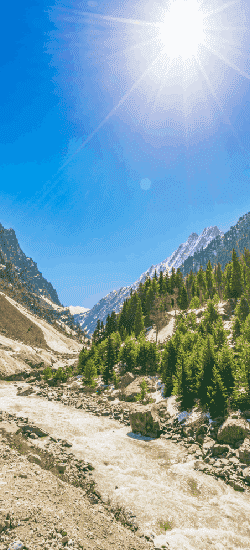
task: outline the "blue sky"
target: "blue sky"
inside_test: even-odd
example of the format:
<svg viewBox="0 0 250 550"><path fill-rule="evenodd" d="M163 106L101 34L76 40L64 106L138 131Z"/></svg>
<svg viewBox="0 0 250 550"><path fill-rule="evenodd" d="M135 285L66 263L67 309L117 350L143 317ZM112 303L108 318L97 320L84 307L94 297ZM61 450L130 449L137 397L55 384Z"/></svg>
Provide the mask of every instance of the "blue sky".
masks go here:
<svg viewBox="0 0 250 550"><path fill-rule="evenodd" d="M2 46L0 51L2 84L0 91L0 169L1 185L0 222L7 228L14 228L23 251L37 262L39 268L56 289L62 304L91 307L111 290L130 284L152 265L164 260L194 231L200 234L206 226L216 225L224 232L250 209L250 102L249 77L250 16L248 3L243 0L228 7L220 0L206 2L206 41L188 19L164 27L167 15L172 14L170 2L142 1L105 2L26 0L25 4L6 5L2 7L1 30ZM180 2L195 8L195 0L172 0L175 7ZM195 34L204 44L195 51Z"/></svg>

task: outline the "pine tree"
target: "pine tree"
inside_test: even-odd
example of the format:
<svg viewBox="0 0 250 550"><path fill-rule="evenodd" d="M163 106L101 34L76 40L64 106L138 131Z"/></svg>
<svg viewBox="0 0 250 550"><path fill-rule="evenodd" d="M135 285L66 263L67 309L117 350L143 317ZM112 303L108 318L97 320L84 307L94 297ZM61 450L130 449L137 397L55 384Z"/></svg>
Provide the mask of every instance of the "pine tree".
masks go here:
<svg viewBox="0 0 250 550"><path fill-rule="evenodd" d="M172 267L170 279L170 292L172 295L176 286L175 282L176 276L175 269L176 268Z"/></svg>
<svg viewBox="0 0 250 550"><path fill-rule="evenodd" d="M250 311L249 310L249 305L247 300L245 296L241 296L240 300L235 309L235 314L239 319L241 323L243 323L248 315Z"/></svg>
<svg viewBox="0 0 250 550"><path fill-rule="evenodd" d="M218 320L219 316L217 309L215 306L215 305L212 300L209 300L207 306L207 308L205 312L203 322L204 320L204 326L205 326L208 333L212 334L212 328L214 323Z"/></svg>
<svg viewBox="0 0 250 550"><path fill-rule="evenodd" d="M212 332L214 339L215 344L217 347L217 349L221 349L221 348L227 341L227 335L223 325L223 322L221 317L218 317L217 321L212 325Z"/></svg>
<svg viewBox="0 0 250 550"><path fill-rule="evenodd" d="M218 369L214 365L213 370L211 384L208 388L208 404L210 413L213 419L219 416L224 417L226 413L227 403L227 397L225 388L221 377Z"/></svg>
<svg viewBox="0 0 250 550"><path fill-rule="evenodd" d="M175 278L175 282L176 288L180 289L181 287L182 289L183 284L184 284L182 272L181 273L180 268L177 268L177 270Z"/></svg>
<svg viewBox="0 0 250 550"><path fill-rule="evenodd" d="M222 348L217 357L218 366L219 372L221 377L228 396L232 393L234 385L234 378L233 374L234 366L234 358L233 353L226 343L225 343Z"/></svg>
<svg viewBox="0 0 250 550"><path fill-rule="evenodd" d="M115 353L114 344L112 339L110 335L108 337L106 353L106 357L104 375L104 384L107 385L112 378L115 362Z"/></svg>
<svg viewBox="0 0 250 550"><path fill-rule="evenodd" d="M157 281L158 279L156 271L156 268L154 274L153 278Z"/></svg>
<svg viewBox="0 0 250 550"><path fill-rule="evenodd" d="M208 334L204 343L204 347L202 357L202 376L200 382L199 391L199 395L202 405L208 405L208 388L211 384L213 372L213 368L215 364L214 343L213 338L210 334Z"/></svg>
<svg viewBox="0 0 250 550"><path fill-rule="evenodd" d="M213 269L210 261L209 259L206 270L206 281L207 289L209 296L209 298L212 298L214 293L214 282Z"/></svg>
<svg viewBox="0 0 250 550"><path fill-rule="evenodd" d="M187 291L185 286L182 286L181 290L180 288L180 293L178 299L178 303L179 307L183 310L186 310L188 306L188 296Z"/></svg>
<svg viewBox="0 0 250 550"><path fill-rule="evenodd" d="M117 328L117 324L116 315L115 311L113 311L111 312L110 321L110 332L111 330L110 334L113 334L111 333L116 332Z"/></svg>
<svg viewBox="0 0 250 550"><path fill-rule="evenodd" d="M136 311L135 318L134 330L136 338L140 335L141 332L145 330L141 302L140 298L138 298Z"/></svg>
<svg viewBox="0 0 250 550"><path fill-rule="evenodd" d="M222 284L223 279L223 275L220 262L219 262L215 268L215 271L214 275L218 292L220 299L222 298L221 286Z"/></svg>
<svg viewBox="0 0 250 550"><path fill-rule="evenodd" d="M237 257L235 249L233 247L232 258L232 268L230 282L229 286L230 288L230 297L236 299L240 297L242 292L242 279L241 268L240 263Z"/></svg>
<svg viewBox="0 0 250 550"><path fill-rule="evenodd" d="M164 397L167 397L171 395L173 390L173 376L175 375L176 371L177 353L175 345L172 337L167 343L164 350L163 349L161 364L162 381L165 385Z"/></svg>
<svg viewBox="0 0 250 550"><path fill-rule="evenodd" d="M159 292L161 296L164 292L165 287L163 275L162 269L160 272L159 281Z"/></svg>

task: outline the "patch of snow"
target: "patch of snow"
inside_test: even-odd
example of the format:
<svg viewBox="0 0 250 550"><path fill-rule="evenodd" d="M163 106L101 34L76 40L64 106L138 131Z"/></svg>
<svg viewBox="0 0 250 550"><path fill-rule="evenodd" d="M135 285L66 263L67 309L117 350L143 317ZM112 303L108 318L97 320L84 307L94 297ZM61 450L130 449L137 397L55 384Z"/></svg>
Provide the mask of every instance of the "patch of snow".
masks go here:
<svg viewBox="0 0 250 550"><path fill-rule="evenodd" d="M68 306L68 308L71 314L74 315L78 314L85 313L90 310L88 309L90 308L87 308L79 306Z"/></svg>

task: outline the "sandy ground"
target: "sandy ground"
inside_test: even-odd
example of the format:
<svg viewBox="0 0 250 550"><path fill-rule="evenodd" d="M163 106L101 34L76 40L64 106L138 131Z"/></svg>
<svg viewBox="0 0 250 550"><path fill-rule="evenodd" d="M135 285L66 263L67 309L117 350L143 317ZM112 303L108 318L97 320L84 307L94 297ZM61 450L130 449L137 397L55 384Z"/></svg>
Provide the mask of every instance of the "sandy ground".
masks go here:
<svg viewBox="0 0 250 550"><path fill-rule="evenodd" d="M93 504L87 496L84 490L60 479L59 475L54 474L29 460L26 454L20 454L17 449L7 442L4 435L0 439L0 550L7 550L11 543L21 541L20 550L46 549L105 550L112 548L116 550L144 550L154 548L153 543L140 538L132 531L115 519L115 515L111 512L101 503Z"/></svg>

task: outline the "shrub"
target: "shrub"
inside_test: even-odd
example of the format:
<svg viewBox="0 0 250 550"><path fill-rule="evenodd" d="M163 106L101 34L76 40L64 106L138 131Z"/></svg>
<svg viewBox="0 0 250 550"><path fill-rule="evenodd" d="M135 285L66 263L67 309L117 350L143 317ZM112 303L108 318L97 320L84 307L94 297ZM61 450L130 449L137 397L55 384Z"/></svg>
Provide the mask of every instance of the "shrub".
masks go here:
<svg viewBox="0 0 250 550"><path fill-rule="evenodd" d="M43 371L43 373L42 374L44 379L47 380L51 378L52 378L53 374L51 369L50 367L46 367Z"/></svg>
<svg viewBox="0 0 250 550"><path fill-rule="evenodd" d="M54 379L61 382L66 382L69 376L68 375L65 370L64 371L62 367L59 367L59 368L53 376Z"/></svg>
<svg viewBox="0 0 250 550"><path fill-rule="evenodd" d="M144 378L140 384L141 391L135 398L136 401L142 401L140 402L146 401L146 403L150 403L155 401L154 400L150 398L146 398L148 391L148 387L147 383L145 379Z"/></svg>
<svg viewBox="0 0 250 550"><path fill-rule="evenodd" d="M97 370L93 358L91 358L87 360L87 361L84 368L84 373L83 384L93 387L96 385L95 378L97 378Z"/></svg>

